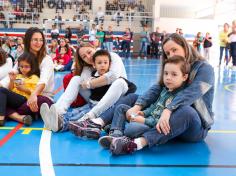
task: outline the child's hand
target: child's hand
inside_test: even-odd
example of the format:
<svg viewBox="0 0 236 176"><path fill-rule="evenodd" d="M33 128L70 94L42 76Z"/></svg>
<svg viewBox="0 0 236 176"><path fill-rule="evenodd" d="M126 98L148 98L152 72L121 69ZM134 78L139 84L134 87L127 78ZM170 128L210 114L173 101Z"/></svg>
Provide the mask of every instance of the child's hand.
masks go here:
<svg viewBox="0 0 236 176"><path fill-rule="evenodd" d="M63 59L59 59L59 63L63 64L62 63L65 61Z"/></svg>
<svg viewBox="0 0 236 176"><path fill-rule="evenodd" d="M10 81L14 81L16 78L17 74L13 72L9 72L9 75Z"/></svg>
<svg viewBox="0 0 236 176"><path fill-rule="evenodd" d="M126 111L126 116L127 120L131 120L130 119L132 115L137 115L137 114L141 109L142 107L138 105L133 106L132 108L128 109L127 113Z"/></svg>
<svg viewBox="0 0 236 176"><path fill-rule="evenodd" d="M80 84L83 89L90 89L91 87L90 81L88 80L89 81L84 81Z"/></svg>
<svg viewBox="0 0 236 176"><path fill-rule="evenodd" d="M160 133L164 133L165 135L169 134L171 129L170 127L169 120L172 112L170 110L166 109L164 109L158 122L156 126L157 131Z"/></svg>
<svg viewBox="0 0 236 176"><path fill-rule="evenodd" d="M130 118L130 122L135 122L144 124L145 120L146 119L142 116L140 115L136 115L138 116L132 117Z"/></svg>
<svg viewBox="0 0 236 176"><path fill-rule="evenodd" d="M20 91L25 91L25 87L24 84L16 84L16 88Z"/></svg>

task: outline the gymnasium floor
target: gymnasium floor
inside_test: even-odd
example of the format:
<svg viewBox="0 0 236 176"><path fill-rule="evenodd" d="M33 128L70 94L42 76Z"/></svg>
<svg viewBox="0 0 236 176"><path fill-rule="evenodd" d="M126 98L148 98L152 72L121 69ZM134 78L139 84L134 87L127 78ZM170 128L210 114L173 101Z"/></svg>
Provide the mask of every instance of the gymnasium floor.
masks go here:
<svg viewBox="0 0 236 176"><path fill-rule="evenodd" d="M129 155L114 157L107 151L102 149L98 144L96 140L80 139L68 132L62 133L53 133L43 129L43 124L41 120L34 123L32 127L27 128L14 122L7 122L6 126L0 128L0 176L37 176L41 175L46 176L72 176L76 175L91 176L123 176L127 175L142 176L157 176L155 175L168 176L173 175L178 176L182 175L195 176L226 176L224 175L236 176L236 97L236 73L226 68L215 67L216 82L215 83L215 98L214 102L215 122L213 127L205 141L200 143L185 143L174 141L164 145L158 146ZM127 73L130 80L135 82L138 88L137 93L141 94L157 80L160 64L157 60L130 60L125 62ZM57 91L56 100L62 92L61 87L61 82L62 78L65 73L59 73L55 75L56 83L55 93Z"/></svg>

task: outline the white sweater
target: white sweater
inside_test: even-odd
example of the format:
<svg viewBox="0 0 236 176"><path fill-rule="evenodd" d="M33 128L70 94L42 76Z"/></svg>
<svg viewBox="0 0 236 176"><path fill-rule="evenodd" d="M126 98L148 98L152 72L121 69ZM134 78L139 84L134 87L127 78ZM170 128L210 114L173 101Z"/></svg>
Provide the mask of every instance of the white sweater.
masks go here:
<svg viewBox="0 0 236 176"><path fill-rule="evenodd" d="M4 65L0 66L0 81L5 77L7 76L10 71L11 71L13 66L12 59L11 58L7 58L6 61L6 63Z"/></svg>

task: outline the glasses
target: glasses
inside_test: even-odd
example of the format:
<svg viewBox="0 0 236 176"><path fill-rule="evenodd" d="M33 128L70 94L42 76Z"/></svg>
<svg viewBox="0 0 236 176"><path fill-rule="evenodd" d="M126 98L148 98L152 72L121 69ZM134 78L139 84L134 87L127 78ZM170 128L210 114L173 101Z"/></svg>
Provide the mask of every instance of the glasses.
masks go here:
<svg viewBox="0 0 236 176"><path fill-rule="evenodd" d="M29 65L21 65L17 68L22 69L26 68L24 69L30 69L32 67Z"/></svg>
<svg viewBox="0 0 236 176"><path fill-rule="evenodd" d="M30 40L35 43L38 42L43 43L44 40L42 39L41 39L34 38Z"/></svg>

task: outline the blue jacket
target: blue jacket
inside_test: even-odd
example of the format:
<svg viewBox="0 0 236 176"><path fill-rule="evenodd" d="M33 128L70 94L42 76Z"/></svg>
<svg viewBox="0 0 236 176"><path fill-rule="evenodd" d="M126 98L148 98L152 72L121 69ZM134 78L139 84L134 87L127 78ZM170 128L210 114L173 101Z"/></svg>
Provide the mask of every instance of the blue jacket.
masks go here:
<svg viewBox="0 0 236 176"><path fill-rule="evenodd" d="M197 61L192 65L188 83L185 89L184 89L176 95L172 102L165 107L172 111L176 110L179 106L193 106L196 110L201 118L203 127L209 130L214 121L214 115L212 111L212 107L214 92L214 82L215 78L214 74L214 70L211 65L210 65L205 61ZM145 108L156 102L161 92L162 88L159 84L154 84L148 91L138 98L135 104L140 105Z"/></svg>

